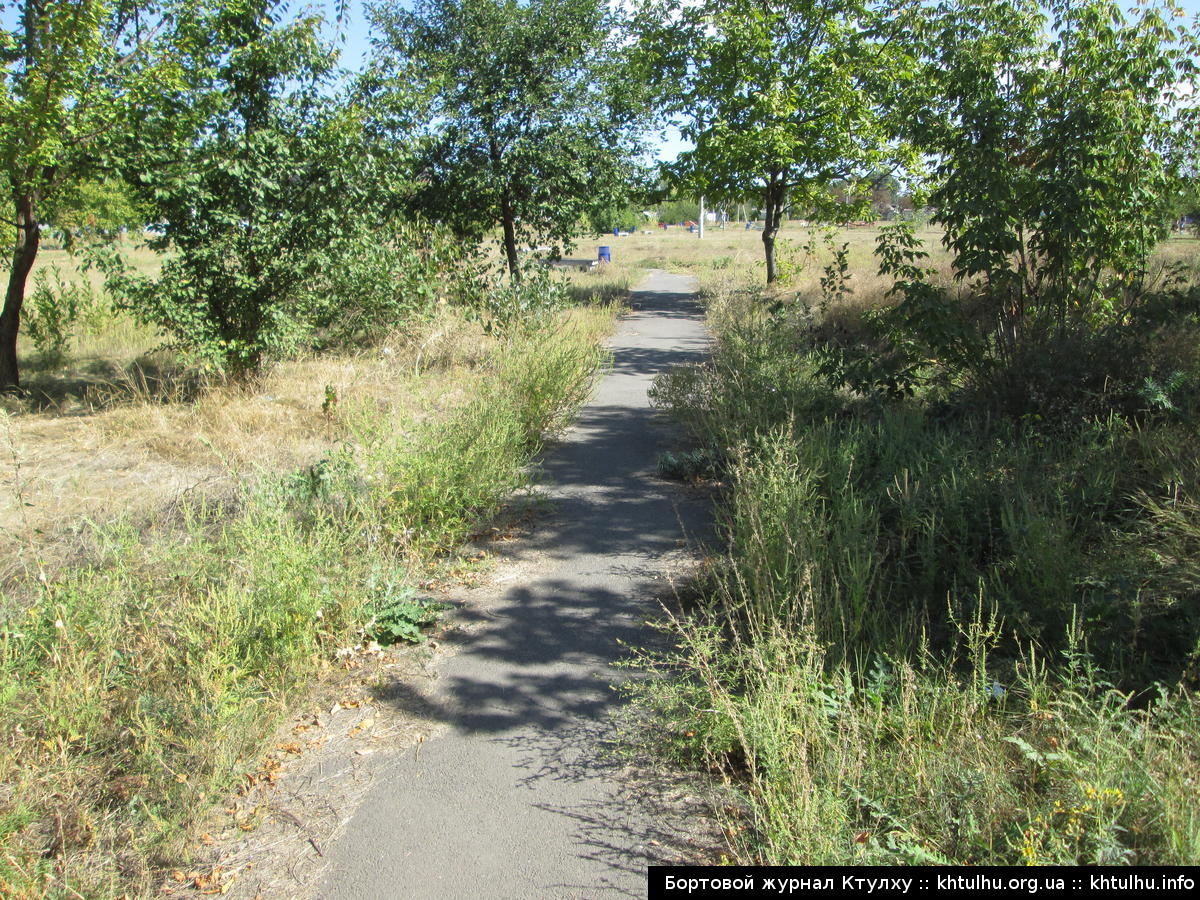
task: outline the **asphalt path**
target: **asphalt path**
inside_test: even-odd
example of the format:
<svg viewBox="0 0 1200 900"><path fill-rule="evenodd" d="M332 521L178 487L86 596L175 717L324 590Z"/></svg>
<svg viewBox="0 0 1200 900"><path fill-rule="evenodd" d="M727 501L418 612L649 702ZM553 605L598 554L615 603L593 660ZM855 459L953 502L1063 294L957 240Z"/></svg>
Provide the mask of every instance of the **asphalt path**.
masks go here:
<svg viewBox="0 0 1200 900"><path fill-rule="evenodd" d="M651 408L646 393L655 375L670 366L701 359L708 340L691 278L654 271L638 288L610 343L615 358L575 425L541 462L554 510L527 541L544 562L532 578L499 590L461 646L439 666L439 676L427 696L398 698L449 726L400 760L376 784L326 854L329 864L317 895L332 898L539 898L645 896L645 865L661 856L662 823L630 789L627 773L609 750L621 671L611 665L633 646L652 640L645 621L656 612L665 572L679 561L686 535L704 528L707 504L655 476L656 457L672 440L671 430Z"/></svg>

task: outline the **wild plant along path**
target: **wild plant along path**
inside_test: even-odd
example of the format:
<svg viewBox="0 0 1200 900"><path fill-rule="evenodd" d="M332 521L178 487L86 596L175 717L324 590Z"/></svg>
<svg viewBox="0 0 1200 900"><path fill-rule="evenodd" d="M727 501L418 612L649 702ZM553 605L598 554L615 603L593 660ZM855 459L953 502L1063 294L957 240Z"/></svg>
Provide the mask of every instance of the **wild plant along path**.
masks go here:
<svg viewBox="0 0 1200 900"><path fill-rule="evenodd" d="M622 319L611 342L615 360L562 444L550 450L543 464L554 509L527 542L543 561L534 578L498 594L455 654L444 661L428 696L396 698L448 723L446 731L403 756L371 791L326 856L330 863L318 896L334 898L583 897L645 895L644 866L661 854L655 817L634 800L604 742L612 736L611 712L620 700L611 687L620 677L611 664L625 653L620 643L643 644L652 639L644 621L656 613L664 569L680 550L684 535L705 523L705 504L655 476L656 458L670 436L651 409L646 393L655 375L669 366L700 359L708 342L690 278L654 271L631 297L634 313Z"/></svg>

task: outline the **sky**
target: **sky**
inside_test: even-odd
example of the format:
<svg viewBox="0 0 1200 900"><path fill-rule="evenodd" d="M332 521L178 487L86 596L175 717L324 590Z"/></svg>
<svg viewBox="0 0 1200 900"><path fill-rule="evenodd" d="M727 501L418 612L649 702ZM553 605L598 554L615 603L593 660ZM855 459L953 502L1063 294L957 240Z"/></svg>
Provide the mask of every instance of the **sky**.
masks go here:
<svg viewBox="0 0 1200 900"><path fill-rule="evenodd" d="M370 52L367 36L368 26L366 22L363 7L363 0L349 0L349 14L344 24L346 42L344 48L345 65L349 68L358 68ZM311 4L323 10L328 18L332 19L339 0L317 0ZM1200 0L1178 0L1179 4L1188 14L1193 16L1200 13ZM1127 5L1133 7L1133 0L1128 0Z"/></svg>

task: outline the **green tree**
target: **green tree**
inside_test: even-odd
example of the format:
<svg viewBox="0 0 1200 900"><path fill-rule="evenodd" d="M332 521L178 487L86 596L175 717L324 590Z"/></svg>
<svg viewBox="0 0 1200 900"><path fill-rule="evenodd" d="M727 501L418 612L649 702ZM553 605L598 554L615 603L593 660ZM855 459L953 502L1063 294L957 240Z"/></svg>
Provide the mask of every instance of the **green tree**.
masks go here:
<svg viewBox="0 0 1200 900"><path fill-rule="evenodd" d="M47 222L60 233L68 245L78 236L106 238L115 236L123 229L143 227L150 222L151 214L146 205L138 202L131 188L120 179L111 176L65 185L51 203L45 204Z"/></svg>
<svg viewBox="0 0 1200 900"><path fill-rule="evenodd" d="M657 205L658 219L669 224L674 224L689 221L696 221L699 217L699 203L697 199L687 198L671 197L665 199Z"/></svg>
<svg viewBox="0 0 1200 900"><path fill-rule="evenodd" d="M320 19L310 16L283 26L262 15L244 23L243 44L226 61L209 86L209 118L194 141L159 154L140 174L137 184L165 233L153 245L172 251L155 278L121 270L108 281L123 303L142 319L161 328L208 367L240 377L254 374L268 357L281 357L295 350L309 333L316 314L310 283L344 261L363 234L358 222L370 219L377 174L363 138L359 109L321 94L334 67L335 54L319 40Z"/></svg>
<svg viewBox="0 0 1200 900"><path fill-rule="evenodd" d="M1002 348L1013 349L1034 324L1062 330L1072 310L1090 316L1104 308L1117 313L1139 297L1150 254L1165 232L1195 136L1196 36L1172 2L1142 5L1126 16L1113 0L974 0L944 4L932 15L927 36L931 53L922 78L929 90L911 116L912 136L936 160L931 198L959 279L981 281L994 305L993 313Z"/></svg>
<svg viewBox="0 0 1200 900"><path fill-rule="evenodd" d="M1173 193L1170 199L1169 209L1172 223L1176 223L1185 218L1191 221L1193 229L1200 221L1200 181L1195 174L1183 176L1180 184Z"/></svg>
<svg viewBox="0 0 1200 900"><path fill-rule="evenodd" d="M588 215L588 226L595 232L599 234L611 233L614 228L626 231L644 227L648 221L643 213L644 204L625 202L623 203L614 203L608 206L591 210Z"/></svg>
<svg viewBox="0 0 1200 900"><path fill-rule="evenodd" d="M881 218L890 214L895 210L898 200L901 186L898 180L890 171L874 172L867 178L870 195L870 208L873 218Z"/></svg>
<svg viewBox="0 0 1200 900"><path fill-rule="evenodd" d="M890 228L880 240L881 273L893 277L900 302L872 316L888 352L872 347L830 367L857 387L871 380L893 392L909 391L922 382L937 384L1014 418L1037 417L1060 423L1117 409L1132 416L1145 409L1146 374L1170 384L1179 371L1159 371L1160 358L1145 337L1168 323L1187 322L1169 293L1149 305L1149 257L1163 236L1193 158L1196 133L1196 34L1170 2L1142 5L1127 15L1111 0L958 0L930 9L921 30L929 53L913 84L906 115L911 137L933 159L930 201L961 290L952 291L932 280L912 229Z"/></svg>
<svg viewBox="0 0 1200 900"><path fill-rule="evenodd" d="M252 0L0 0L0 63L4 71L0 83L0 169L10 214L4 218L15 233L4 306L0 314L0 390L20 387L16 346L28 278L38 252L45 213L65 188L122 169L122 154L139 145L155 143L184 132L202 105L195 96L212 61L236 40L238 19L261 11L263 4ZM161 130L154 135L150 121Z"/></svg>
<svg viewBox="0 0 1200 900"><path fill-rule="evenodd" d="M656 85L667 113L682 117L679 130L695 145L668 168L673 181L697 195L731 200L757 190L764 218L763 239L768 283L776 279L775 240L789 205L813 217L845 218L846 210L826 189L833 180L844 179L857 181L900 153L884 111L884 91L909 63L911 50L889 4L851 0L648 0L639 15L640 58L645 78Z"/></svg>
<svg viewBox="0 0 1200 900"><path fill-rule="evenodd" d="M639 112L636 88L620 88L616 14L601 0L419 0L410 11L394 1L371 4L369 13L380 34L375 66L363 82L374 103L390 109L402 108L411 98L423 121L414 147L417 168L413 204L432 220L444 222L465 238L478 239L499 224L509 275L519 279L520 243L569 243L587 213L626 201L642 150L635 136Z"/></svg>

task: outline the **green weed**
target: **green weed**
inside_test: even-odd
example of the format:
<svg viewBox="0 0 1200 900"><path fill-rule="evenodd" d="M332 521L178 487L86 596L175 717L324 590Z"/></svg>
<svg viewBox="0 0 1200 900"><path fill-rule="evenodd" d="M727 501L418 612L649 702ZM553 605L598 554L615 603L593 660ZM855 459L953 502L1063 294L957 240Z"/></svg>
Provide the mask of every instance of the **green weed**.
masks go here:
<svg viewBox="0 0 1200 900"><path fill-rule="evenodd" d="M687 427L698 444L728 460L718 512L727 549L710 569L703 603L671 624L677 650L638 658L652 676L632 685L638 707L658 714L651 742L679 762L721 775L733 793L720 814L737 861L764 864L1194 864L1200 857L1200 826L1192 812L1198 765L1196 680L1200 622L1193 613L1200 580L1200 503L1194 493L1200 463L1177 415L1138 424L1113 416L1049 429L942 409L930 394L885 401L847 390L823 376L817 340L798 301L782 316L736 292L712 297L710 316L719 337L712 360L660 376L653 399Z"/></svg>
<svg viewBox="0 0 1200 900"><path fill-rule="evenodd" d="M439 619L445 605L418 598L413 587L388 581L379 586L379 592L368 608L372 618L363 626L365 636L382 644L391 644L403 641L420 644L426 640L426 629Z"/></svg>
<svg viewBox="0 0 1200 900"><path fill-rule="evenodd" d="M92 556L60 570L33 568L29 580L11 584L0 600L0 785L0 892L8 896L118 896L153 894L165 867L189 863L188 830L251 766L280 719L339 648L358 639L419 641L441 609L416 598L410 586L417 572L467 537L528 481L523 471L546 436L561 428L584 397L603 357L597 339L612 310L569 328L562 313L491 343L473 371L458 371L454 388L429 412L416 416L374 405L336 411L346 430L346 441L325 459L293 474L259 474L222 502L195 497L141 529L130 520L92 528Z"/></svg>
<svg viewBox="0 0 1200 900"><path fill-rule="evenodd" d="M834 664L809 631L756 619L752 634L729 638L717 621L694 620L676 623L683 643L670 660L655 660L659 678L636 685L642 702L658 710L661 728L652 740L675 748L679 758L723 774L734 790L721 816L738 862L769 865L1026 864L1191 864L1200 852L1200 831L1192 811L1200 709L1189 694L1164 693L1144 710L1130 710L1127 697L1107 687L1084 668L1060 667L1056 673L1030 652L1003 684L986 676L994 631L978 617L962 636L957 666L922 656L910 661L881 656Z"/></svg>
<svg viewBox="0 0 1200 900"><path fill-rule="evenodd" d="M713 479L721 472L722 462L709 448L698 448L693 450L663 452L658 459L657 470L660 477L670 480L693 482Z"/></svg>

